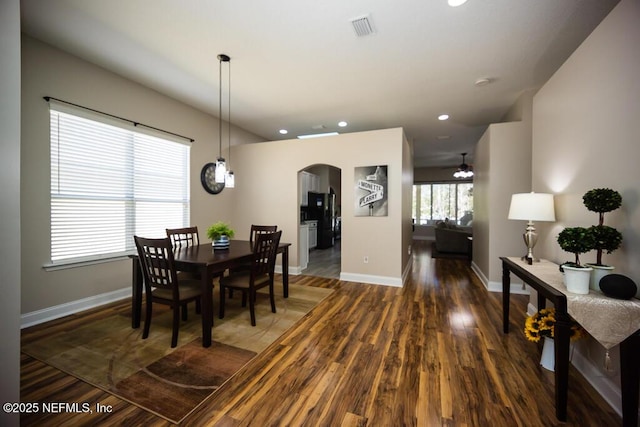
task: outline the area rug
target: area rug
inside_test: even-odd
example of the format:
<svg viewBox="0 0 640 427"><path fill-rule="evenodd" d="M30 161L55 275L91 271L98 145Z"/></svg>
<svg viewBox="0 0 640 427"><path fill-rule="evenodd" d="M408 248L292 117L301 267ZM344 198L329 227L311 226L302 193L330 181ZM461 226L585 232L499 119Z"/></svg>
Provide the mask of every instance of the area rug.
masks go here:
<svg viewBox="0 0 640 427"><path fill-rule="evenodd" d="M142 328L132 330L130 315L114 314L98 319L89 316L83 326L72 330L54 333L27 345L23 345L22 351L26 354L132 403L169 421L177 424L201 404L257 354L265 349L332 292L328 289L290 284L289 298L285 299L276 292L277 313L271 313L267 294L261 292L257 298L256 307L257 327L251 327L248 307L242 309L239 295L227 300L224 320L217 317L217 297L214 302L215 314L211 348L203 348L201 344L201 318L190 304L188 321L181 322L177 348L170 349L172 313L161 306L155 305L149 338L142 340Z"/></svg>

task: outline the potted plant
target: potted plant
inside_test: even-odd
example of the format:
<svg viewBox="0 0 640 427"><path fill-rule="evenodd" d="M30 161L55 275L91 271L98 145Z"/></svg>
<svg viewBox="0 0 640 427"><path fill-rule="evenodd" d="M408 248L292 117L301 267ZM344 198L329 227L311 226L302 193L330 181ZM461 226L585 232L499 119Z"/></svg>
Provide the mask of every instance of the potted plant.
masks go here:
<svg viewBox="0 0 640 427"><path fill-rule="evenodd" d="M229 245L229 239L234 237L235 231L231 229L229 225L222 221L218 221L212 225L207 229L207 235L212 241L212 245L214 250L219 249L228 249Z"/></svg>
<svg viewBox="0 0 640 427"><path fill-rule="evenodd" d="M562 264L561 269L564 273L565 284L569 292L580 294L588 294L589 290L589 285L592 268L587 266L581 266L579 258L579 254L585 253L591 250L594 245L593 236L586 227L572 227L563 229L558 235L557 240L561 248L565 251L575 254L575 261Z"/></svg>
<svg viewBox="0 0 640 427"><path fill-rule="evenodd" d="M594 242L592 249L596 250L596 263L592 263L586 264L594 269L591 276L590 289L599 290L599 285L600 279L614 270L613 266L603 264L602 257L604 251L610 254L621 246L622 240L622 234L614 228L604 225L604 214L617 209L621 206L622 200L621 194L614 190L606 188L593 189L584 194L583 198L583 202L588 210L599 214L599 223L589 228L589 232L592 234Z"/></svg>

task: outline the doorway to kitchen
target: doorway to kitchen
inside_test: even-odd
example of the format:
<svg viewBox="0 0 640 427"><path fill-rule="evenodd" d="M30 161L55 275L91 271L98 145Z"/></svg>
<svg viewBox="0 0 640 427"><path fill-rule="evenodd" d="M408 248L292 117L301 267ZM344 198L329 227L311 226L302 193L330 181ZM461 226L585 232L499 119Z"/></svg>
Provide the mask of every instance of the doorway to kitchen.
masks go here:
<svg viewBox="0 0 640 427"><path fill-rule="evenodd" d="M329 278L339 278L341 270L341 206L342 202L341 191L341 169L325 164L316 164L307 167L298 172L299 196L300 232L299 241L300 252L299 257L301 270L301 274Z"/></svg>

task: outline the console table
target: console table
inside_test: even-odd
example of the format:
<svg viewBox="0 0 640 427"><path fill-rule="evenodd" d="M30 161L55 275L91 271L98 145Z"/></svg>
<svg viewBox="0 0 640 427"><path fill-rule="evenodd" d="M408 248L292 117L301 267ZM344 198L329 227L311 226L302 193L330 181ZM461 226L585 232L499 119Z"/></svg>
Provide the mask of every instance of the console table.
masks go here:
<svg viewBox="0 0 640 427"><path fill-rule="evenodd" d="M503 293L503 333L509 333L510 273L513 273L538 292L538 309L545 308L547 298L554 304L556 321L554 333L555 346L555 398L556 416L559 421L567 421L567 406L570 332L570 315L576 321L594 338L608 350L616 345L620 345L620 368L623 420L623 427L638 427L638 405L640 378L640 313L640 300L619 300L610 298L599 292L591 290L588 295L579 295L568 292L564 284L558 265L545 260L529 265L517 257L501 257L503 273L502 277Z"/></svg>

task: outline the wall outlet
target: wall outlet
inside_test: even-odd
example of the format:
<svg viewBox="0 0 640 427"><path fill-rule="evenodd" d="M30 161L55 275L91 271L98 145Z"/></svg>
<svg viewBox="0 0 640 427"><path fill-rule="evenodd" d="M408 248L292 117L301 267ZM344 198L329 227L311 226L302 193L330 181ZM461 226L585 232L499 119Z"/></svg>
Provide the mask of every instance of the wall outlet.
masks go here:
<svg viewBox="0 0 640 427"><path fill-rule="evenodd" d="M363 259L363 261L366 265L369 261L369 260L368 256L364 256Z"/></svg>

